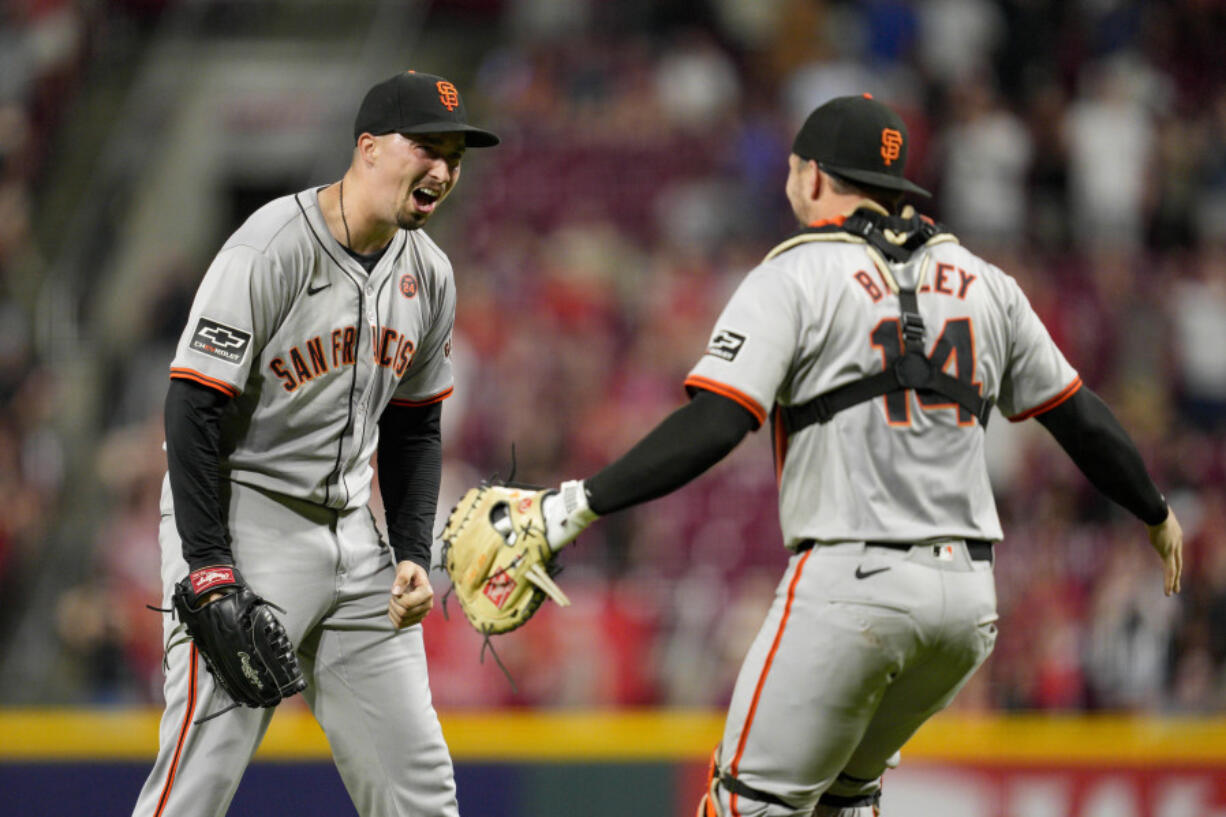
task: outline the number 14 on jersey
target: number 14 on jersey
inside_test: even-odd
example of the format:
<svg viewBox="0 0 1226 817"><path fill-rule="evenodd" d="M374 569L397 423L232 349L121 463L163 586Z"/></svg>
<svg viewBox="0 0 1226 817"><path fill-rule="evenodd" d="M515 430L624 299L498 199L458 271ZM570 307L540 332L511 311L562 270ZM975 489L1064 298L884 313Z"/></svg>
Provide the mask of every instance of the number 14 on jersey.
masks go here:
<svg viewBox="0 0 1226 817"><path fill-rule="evenodd" d="M933 366L982 391L982 384L974 380L975 354L973 328L971 318L947 319L930 356ZM888 370L905 351L901 322L897 317L881 320L870 334L870 344L881 352L884 369ZM956 411L959 426L973 426L976 422L970 411L945 397L929 390L921 389L914 392L922 410L948 409ZM909 426L911 422L911 390L891 392L883 397L887 420L891 426Z"/></svg>

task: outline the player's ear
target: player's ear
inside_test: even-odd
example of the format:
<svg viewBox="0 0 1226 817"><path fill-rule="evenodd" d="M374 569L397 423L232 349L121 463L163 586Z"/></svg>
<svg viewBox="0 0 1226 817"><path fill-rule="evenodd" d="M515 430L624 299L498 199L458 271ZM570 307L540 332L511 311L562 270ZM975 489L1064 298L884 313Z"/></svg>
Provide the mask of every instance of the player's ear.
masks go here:
<svg viewBox="0 0 1226 817"><path fill-rule="evenodd" d="M826 175L820 168L815 160L806 160L812 172L813 181L807 192L813 201L817 200L823 192L823 186L829 183L829 179Z"/></svg>
<svg viewBox="0 0 1226 817"><path fill-rule="evenodd" d="M367 133L363 133L358 139L355 149L355 159L359 159L368 165L373 164L377 158L379 151L379 142L377 138L371 134Z"/></svg>

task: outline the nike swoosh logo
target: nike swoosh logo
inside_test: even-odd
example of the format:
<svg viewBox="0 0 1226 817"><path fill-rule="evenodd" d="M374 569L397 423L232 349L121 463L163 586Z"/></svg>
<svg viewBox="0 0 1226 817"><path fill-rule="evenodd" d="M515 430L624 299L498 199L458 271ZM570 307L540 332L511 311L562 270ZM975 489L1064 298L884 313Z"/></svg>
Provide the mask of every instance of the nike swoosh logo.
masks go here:
<svg viewBox="0 0 1226 817"><path fill-rule="evenodd" d="M889 566L867 571L864 571L861 566L858 565L854 575L856 579L864 579L877 574L890 570Z"/></svg>
<svg viewBox="0 0 1226 817"><path fill-rule="evenodd" d="M329 288L332 285L330 283L317 287L308 287L307 294L308 296L312 296L325 289Z"/></svg>

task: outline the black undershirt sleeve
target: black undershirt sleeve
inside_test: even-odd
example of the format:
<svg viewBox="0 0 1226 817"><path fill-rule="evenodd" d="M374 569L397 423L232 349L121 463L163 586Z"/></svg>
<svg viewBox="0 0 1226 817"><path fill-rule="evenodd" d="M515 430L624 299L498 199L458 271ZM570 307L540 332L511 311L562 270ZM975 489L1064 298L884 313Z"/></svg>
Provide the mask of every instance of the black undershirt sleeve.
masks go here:
<svg viewBox="0 0 1226 817"><path fill-rule="evenodd" d="M748 432L757 426L757 420L750 412L733 400L705 390L698 390L690 402L673 412L622 457L585 481L590 507L594 512L603 515L668 494L697 477L732 451Z"/></svg>
<svg viewBox="0 0 1226 817"><path fill-rule="evenodd" d="M1168 514L1167 503L1150 477L1141 456L1134 443L1106 404L1088 387L1082 386L1072 397L1036 418L1051 433L1074 462L1097 489L1150 526L1163 522Z"/></svg>
<svg viewBox="0 0 1226 817"><path fill-rule="evenodd" d="M183 554L191 570L218 564L233 564L230 536L222 510L220 483L220 418L231 397L219 391L184 379L172 379L167 393L164 414L168 469L175 512L175 523L181 539Z"/></svg>
<svg viewBox="0 0 1226 817"><path fill-rule="evenodd" d="M397 562L410 560L429 570L435 517L442 472L441 417L441 402L426 406L416 407L389 405L379 420L380 438L378 448L379 481L385 510L389 539Z"/></svg>

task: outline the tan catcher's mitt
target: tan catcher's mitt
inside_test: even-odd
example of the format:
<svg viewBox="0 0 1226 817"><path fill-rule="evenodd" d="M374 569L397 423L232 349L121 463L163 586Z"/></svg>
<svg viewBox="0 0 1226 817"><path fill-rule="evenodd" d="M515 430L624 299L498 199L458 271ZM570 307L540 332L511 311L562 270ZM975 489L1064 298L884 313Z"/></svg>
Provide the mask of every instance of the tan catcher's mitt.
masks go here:
<svg viewBox="0 0 1226 817"><path fill-rule="evenodd" d="M442 535L442 562L453 583L453 591L472 626L483 635L494 635L514 630L528 621L547 596L563 607L571 603L551 577L558 569L546 538L542 504L547 492L543 490L486 483L469 490L452 511Z"/></svg>

